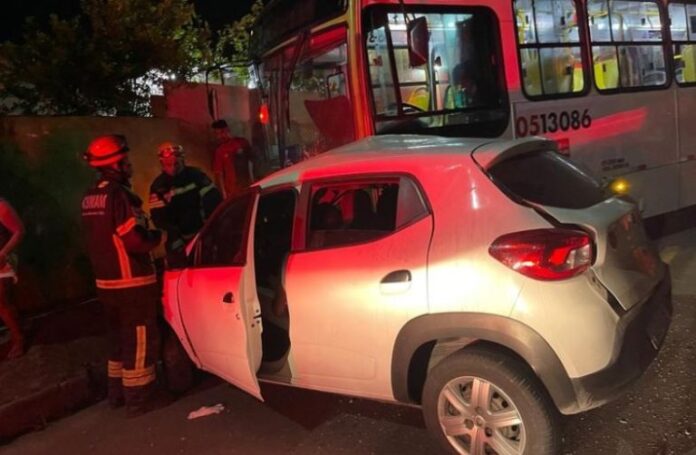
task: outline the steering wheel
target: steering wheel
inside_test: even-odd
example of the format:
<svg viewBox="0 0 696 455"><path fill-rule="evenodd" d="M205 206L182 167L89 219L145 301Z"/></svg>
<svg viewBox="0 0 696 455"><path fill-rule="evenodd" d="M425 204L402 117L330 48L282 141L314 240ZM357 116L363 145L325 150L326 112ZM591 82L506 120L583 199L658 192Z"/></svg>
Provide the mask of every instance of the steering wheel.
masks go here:
<svg viewBox="0 0 696 455"><path fill-rule="evenodd" d="M402 109L405 114L414 113L422 113L427 111L415 105L407 103L403 102L405 103L402 103Z"/></svg>

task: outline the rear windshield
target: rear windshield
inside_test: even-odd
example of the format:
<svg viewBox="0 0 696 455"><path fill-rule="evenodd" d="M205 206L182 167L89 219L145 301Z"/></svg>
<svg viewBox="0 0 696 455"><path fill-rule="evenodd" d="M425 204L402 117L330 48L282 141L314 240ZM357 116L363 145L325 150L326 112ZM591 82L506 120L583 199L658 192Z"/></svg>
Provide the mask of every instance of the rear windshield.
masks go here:
<svg viewBox="0 0 696 455"><path fill-rule="evenodd" d="M516 197L538 204L547 206L571 209L578 209L592 206L606 199L603 189L597 180L582 171L568 160L553 151L540 151L516 156L494 165L489 171L495 182L502 189Z"/></svg>

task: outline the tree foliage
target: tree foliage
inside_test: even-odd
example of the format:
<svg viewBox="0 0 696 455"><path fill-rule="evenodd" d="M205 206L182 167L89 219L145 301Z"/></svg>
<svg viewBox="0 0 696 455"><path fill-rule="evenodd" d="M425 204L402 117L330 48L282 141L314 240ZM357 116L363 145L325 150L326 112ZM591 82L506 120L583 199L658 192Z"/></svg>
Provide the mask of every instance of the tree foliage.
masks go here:
<svg viewBox="0 0 696 455"><path fill-rule="evenodd" d="M207 67L213 69L229 68L238 79L245 81L248 77L247 67L249 62L250 33L253 26L262 10L264 5L262 0L256 0L252 6L250 12L230 25L222 29L211 41L211 46L209 54L210 58Z"/></svg>
<svg viewBox="0 0 696 455"><path fill-rule="evenodd" d="M44 30L34 21L27 21L22 43L4 43L0 45L0 94L5 100L5 110L13 110L28 114L62 114L79 115L148 114L151 87L172 76L188 77L205 58L209 45L206 41L206 27L197 18L192 4L187 0L81 0L82 14L75 18L67 20L52 16Z"/></svg>

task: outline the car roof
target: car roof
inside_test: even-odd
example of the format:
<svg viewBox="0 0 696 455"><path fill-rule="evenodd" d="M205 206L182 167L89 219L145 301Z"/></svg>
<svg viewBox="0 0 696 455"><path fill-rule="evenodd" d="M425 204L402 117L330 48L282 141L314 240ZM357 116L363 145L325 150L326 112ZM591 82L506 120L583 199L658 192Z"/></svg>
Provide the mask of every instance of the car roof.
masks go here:
<svg viewBox="0 0 696 455"><path fill-rule="evenodd" d="M304 174L312 171L349 163L358 163L366 161L378 161L389 160L394 158L427 156L461 154L469 154L480 146L493 142L495 140L480 138L449 138L436 136L414 135L383 135L368 137L344 146L323 153L278 171L259 181L255 185L265 188L302 181Z"/></svg>

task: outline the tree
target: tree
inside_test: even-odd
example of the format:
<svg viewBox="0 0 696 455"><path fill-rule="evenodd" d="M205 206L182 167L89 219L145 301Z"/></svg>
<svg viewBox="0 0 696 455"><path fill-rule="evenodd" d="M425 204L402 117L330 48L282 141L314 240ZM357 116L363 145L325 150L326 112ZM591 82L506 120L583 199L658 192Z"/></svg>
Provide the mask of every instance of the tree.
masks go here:
<svg viewBox="0 0 696 455"><path fill-rule="evenodd" d="M262 0L256 0L252 6L250 12L237 21L221 30L214 45L214 49L212 53L214 57L210 66L214 68L229 67L238 79L246 81L249 76L247 69L250 59L249 48L251 30L264 6Z"/></svg>
<svg viewBox="0 0 696 455"><path fill-rule="evenodd" d="M196 16L193 5L187 0L81 0L82 14L68 21L51 16L46 32L33 21L28 21L21 44L5 43L0 45L0 95L9 101L7 108L29 114L61 114L82 115L147 114L149 110L149 98L152 87L171 77L188 77L206 55L206 28Z"/></svg>

